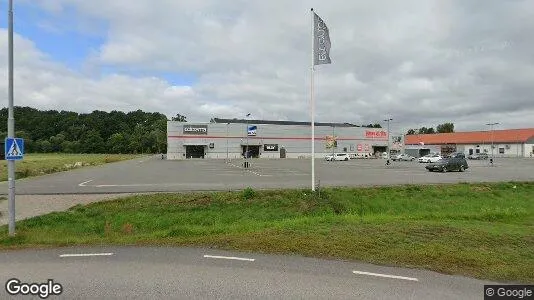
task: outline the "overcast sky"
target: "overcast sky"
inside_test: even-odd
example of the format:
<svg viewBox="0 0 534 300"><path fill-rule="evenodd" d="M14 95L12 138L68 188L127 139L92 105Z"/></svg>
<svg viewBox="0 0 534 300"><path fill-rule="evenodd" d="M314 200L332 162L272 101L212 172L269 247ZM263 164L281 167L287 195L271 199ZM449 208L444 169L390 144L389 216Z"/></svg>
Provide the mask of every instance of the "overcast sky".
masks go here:
<svg viewBox="0 0 534 300"><path fill-rule="evenodd" d="M310 119L310 96L311 28L310 7L314 8L330 29L332 64L316 66L316 121L364 124L379 122L388 117L394 118L390 126L394 132L453 121L457 130L485 130L487 122L500 122L499 128L522 128L534 126L534 1L490 0L349 1L213 0L15 0L15 104L43 109L70 110L80 112L122 110L140 110L165 113L169 118L178 113L186 115L189 121L207 122L211 117L240 118L250 112L253 118L306 121ZM7 0L0 0L0 69L0 96L7 107Z"/></svg>

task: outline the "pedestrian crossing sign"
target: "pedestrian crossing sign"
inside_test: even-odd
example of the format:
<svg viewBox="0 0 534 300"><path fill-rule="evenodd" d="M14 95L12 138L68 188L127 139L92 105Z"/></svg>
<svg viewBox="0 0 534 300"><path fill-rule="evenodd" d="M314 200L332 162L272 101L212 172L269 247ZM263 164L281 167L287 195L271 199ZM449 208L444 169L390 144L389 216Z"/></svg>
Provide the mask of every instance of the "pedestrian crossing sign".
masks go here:
<svg viewBox="0 0 534 300"><path fill-rule="evenodd" d="M5 143L5 159L8 160L19 160L23 159L24 153L24 140L21 138L6 138Z"/></svg>

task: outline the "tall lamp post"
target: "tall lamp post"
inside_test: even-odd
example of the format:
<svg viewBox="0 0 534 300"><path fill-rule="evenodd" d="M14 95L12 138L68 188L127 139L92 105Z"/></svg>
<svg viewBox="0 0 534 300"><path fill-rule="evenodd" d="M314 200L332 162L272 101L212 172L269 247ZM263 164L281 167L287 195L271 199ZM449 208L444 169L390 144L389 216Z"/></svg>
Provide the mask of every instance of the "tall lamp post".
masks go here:
<svg viewBox="0 0 534 300"><path fill-rule="evenodd" d="M386 165L389 165L390 163L390 152L391 154L390 147L390 121L394 120L392 118L389 118L384 120L386 123L387 121L387 158Z"/></svg>
<svg viewBox="0 0 534 300"><path fill-rule="evenodd" d="M229 160L229 156L228 143L228 128L230 123L226 123L226 162L230 161Z"/></svg>
<svg viewBox="0 0 534 300"><path fill-rule="evenodd" d="M486 125L490 126L491 134L491 155L490 164L493 165L494 159L494 125L498 125L500 123L496 122L493 122L495 123L487 123Z"/></svg>
<svg viewBox="0 0 534 300"><path fill-rule="evenodd" d="M249 136L248 129L249 129L248 126L248 117L252 114L248 113L246 116L246 144L245 159L248 159L249 154L248 153L249 138L247 137Z"/></svg>

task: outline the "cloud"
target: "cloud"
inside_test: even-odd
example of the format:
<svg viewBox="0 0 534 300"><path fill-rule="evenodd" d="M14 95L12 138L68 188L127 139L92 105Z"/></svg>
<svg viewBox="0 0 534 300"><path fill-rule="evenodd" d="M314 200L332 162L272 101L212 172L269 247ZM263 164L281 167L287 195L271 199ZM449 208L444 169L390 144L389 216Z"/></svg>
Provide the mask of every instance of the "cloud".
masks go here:
<svg viewBox="0 0 534 300"><path fill-rule="evenodd" d="M324 1L232 1L200 0L183 1L161 0L112 1L42 0L38 4L52 15L62 16L67 11L75 11L80 24L98 21L105 25L104 41L87 60L88 73L68 69L59 62L52 61L28 41L20 37L17 44L17 95L22 103L38 107L68 107L75 110L110 109L160 111L170 116L179 113L188 116L188 121L208 121L212 117L240 117L249 112L266 119L309 120L310 78L310 22L309 7L313 6L329 27L332 40L332 65L317 66L315 91L317 120L359 123L376 123L391 115L396 130L419 126L433 126L446 122L454 122L459 130L483 129L489 120L499 121L503 127L534 127L534 85L534 44L527 35L534 30L534 4L530 1L392 1L352 2L333 0L326 5ZM136 77L125 71L115 74L96 76L101 68L138 71L149 73L171 72L195 74L196 81L187 87L173 86L162 78ZM59 27L52 18L41 22L51 28Z"/></svg>

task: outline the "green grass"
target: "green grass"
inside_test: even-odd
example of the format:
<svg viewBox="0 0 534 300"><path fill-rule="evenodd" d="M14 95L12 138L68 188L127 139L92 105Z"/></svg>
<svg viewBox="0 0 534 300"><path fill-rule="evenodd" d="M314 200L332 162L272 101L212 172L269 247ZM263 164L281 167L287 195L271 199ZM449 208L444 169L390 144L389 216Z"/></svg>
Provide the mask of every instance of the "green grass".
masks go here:
<svg viewBox="0 0 534 300"><path fill-rule="evenodd" d="M18 222L16 238L7 237L7 226L0 227L0 248L13 248L103 244L116 245L153 245L200 246L272 253L292 253L316 257L358 260L379 264L420 268L487 279L514 282L534 283L534 182L519 183L467 184L365 188L335 188L322 190L320 196L303 190L259 191L248 189L241 192L224 192L181 194L163 194L135 196L73 208L66 212L53 213Z"/></svg>
<svg viewBox="0 0 534 300"><path fill-rule="evenodd" d="M124 160L132 159L140 155L122 154L66 154L60 153L58 154L26 154L23 160L16 163L16 179L26 178L27 177L36 176L69 170L80 167L75 163L81 163L82 166L97 165ZM0 181L7 181L7 161L0 161Z"/></svg>

